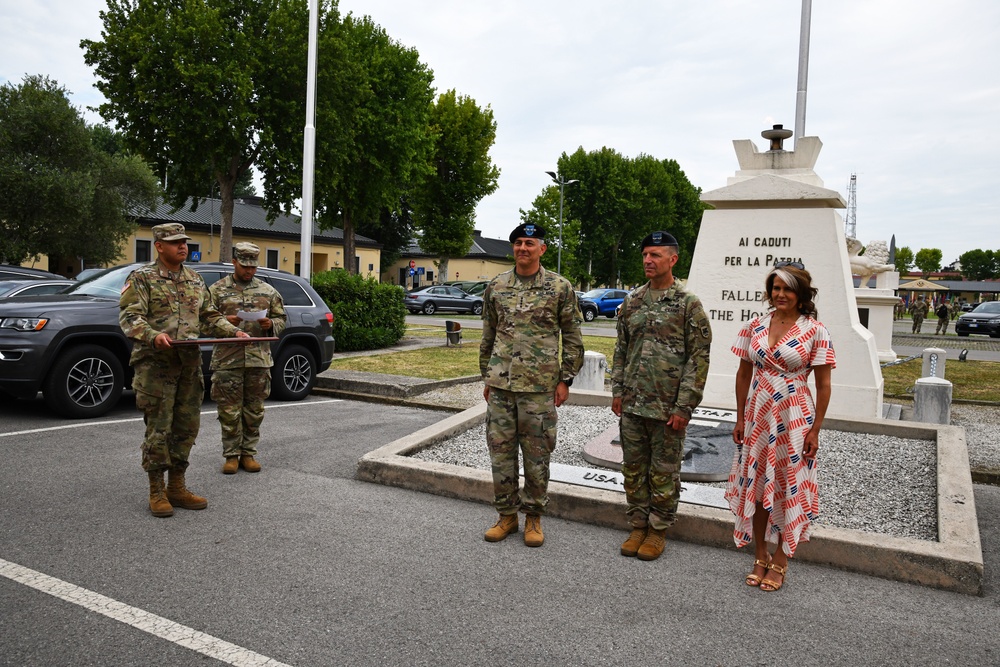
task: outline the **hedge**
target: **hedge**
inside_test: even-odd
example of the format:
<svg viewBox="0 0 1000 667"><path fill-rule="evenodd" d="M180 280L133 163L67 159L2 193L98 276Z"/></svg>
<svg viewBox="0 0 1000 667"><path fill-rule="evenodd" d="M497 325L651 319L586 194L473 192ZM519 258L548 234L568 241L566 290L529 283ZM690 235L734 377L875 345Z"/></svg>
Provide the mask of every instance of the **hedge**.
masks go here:
<svg viewBox="0 0 1000 667"><path fill-rule="evenodd" d="M334 313L335 319L333 329L337 351L350 351L378 349L390 346L398 342L404 335L406 310L403 304L404 291L399 286L381 283L374 279L349 275L344 269L313 274L312 285Z"/></svg>

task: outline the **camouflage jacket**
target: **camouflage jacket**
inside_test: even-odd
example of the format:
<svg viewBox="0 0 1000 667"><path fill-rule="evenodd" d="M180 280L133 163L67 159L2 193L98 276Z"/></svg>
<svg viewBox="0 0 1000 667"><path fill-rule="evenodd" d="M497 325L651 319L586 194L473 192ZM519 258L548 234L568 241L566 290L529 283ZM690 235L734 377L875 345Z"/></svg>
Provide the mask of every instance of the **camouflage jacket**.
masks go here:
<svg viewBox="0 0 1000 667"><path fill-rule="evenodd" d="M569 281L557 274L540 267L538 274L529 282L518 279L513 270L500 274L487 287L484 293L483 332L480 350L480 367L482 376L488 386L516 392L552 392L559 382L573 379L582 367L584 352L581 329L582 317L575 293ZM559 358L560 332L562 340L562 359Z"/></svg>
<svg viewBox="0 0 1000 667"><path fill-rule="evenodd" d="M624 412L640 416L665 421L673 414L689 418L702 399L709 367L711 336L710 324L699 298L686 291L676 282L655 303L649 293L649 284L639 287L626 297L618 321L617 338L612 367L612 390L614 398L622 398Z"/></svg>
<svg viewBox="0 0 1000 667"><path fill-rule="evenodd" d="M233 275L229 275L210 286L209 290L214 306L225 316L236 315L238 311L265 311L272 324L272 329L263 330L257 321L245 320L238 327L253 337L267 337L278 336L285 329L287 318L281 297L271 285L255 277L246 285L240 286ZM273 363L269 342L247 344L228 344L216 345L213 351L210 369L214 370L250 367L271 367Z"/></svg>
<svg viewBox="0 0 1000 667"><path fill-rule="evenodd" d="M152 344L157 334L166 333L174 340L197 339L201 333L223 337L235 336L238 328L228 323L212 304L210 295L200 275L182 265L179 272L171 273L157 261L133 271L124 284L120 299L119 323L124 334L134 342L129 363L133 365L144 360L170 354L171 350L156 350ZM201 366L200 347L193 345L175 348L175 352L184 365Z"/></svg>
<svg viewBox="0 0 1000 667"><path fill-rule="evenodd" d="M929 311L929 303L925 300L915 300L910 306L909 310L912 315L926 318Z"/></svg>

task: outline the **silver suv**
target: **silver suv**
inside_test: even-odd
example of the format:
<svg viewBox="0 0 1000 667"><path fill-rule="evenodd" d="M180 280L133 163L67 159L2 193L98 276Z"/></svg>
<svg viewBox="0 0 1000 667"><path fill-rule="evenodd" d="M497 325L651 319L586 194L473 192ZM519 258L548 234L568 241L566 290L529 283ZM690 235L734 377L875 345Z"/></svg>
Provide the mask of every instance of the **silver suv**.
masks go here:
<svg viewBox="0 0 1000 667"><path fill-rule="evenodd" d="M48 406L56 413L70 418L90 418L104 415L117 403L124 389L131 386L132 373L128 361L131 345L118 325L119 295L128 275L143 264L132 264L107 269L57 295L0 299L0 393L16 398L34 398L40 390ZM255 275L273 286L282 295L289 323L272 349L275 365L272 371L272 397L281 400L300 400L309 394L319 373L329 368L335 348L332 332L333 314L306 279L284 272L262 268ZM232 265L220 263L185 264L200 274L209 285L233 271ZM212 346L203 344L202 349L206 379Z"/></svg>

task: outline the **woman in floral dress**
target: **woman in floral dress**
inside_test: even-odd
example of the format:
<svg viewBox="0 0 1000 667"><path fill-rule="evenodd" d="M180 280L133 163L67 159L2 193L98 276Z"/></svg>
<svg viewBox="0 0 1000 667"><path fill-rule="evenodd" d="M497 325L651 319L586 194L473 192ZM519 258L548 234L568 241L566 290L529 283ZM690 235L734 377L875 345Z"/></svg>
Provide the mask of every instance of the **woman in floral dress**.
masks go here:
<svg viewBox="0 0 1000 667"><path fill-rule="evenodd" d="M835 365L835 356L828 331L817 319L814 301L817 290L811 286L811 277L800 262L778 263L765 280L765 298L772 310L742 328L732 349L741 361L736 377L737 422L732 434L737 450L725 493L735 517L734 540L739 548L753 541L756 554L753 571L746 576L747 585L774 592L782 587L789 562L799 543L809 539L810 525L818 516L816 456L819 448L819 434L829 402L831 370ZM816 395L815 401L807 383L811 372L815 377ZM768 553L768 542L776 545L773 555Z"/></svg>

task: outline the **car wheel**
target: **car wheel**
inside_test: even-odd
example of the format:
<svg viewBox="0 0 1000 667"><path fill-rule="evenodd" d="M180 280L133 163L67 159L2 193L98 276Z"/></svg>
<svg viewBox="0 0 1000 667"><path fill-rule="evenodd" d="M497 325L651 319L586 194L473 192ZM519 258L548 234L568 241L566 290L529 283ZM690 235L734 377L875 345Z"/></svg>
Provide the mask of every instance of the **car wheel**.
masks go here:
<svg viewBox="0 0 1000 667"><path fill-rule="evenodd" d="M96 345L83 345L69 349L59 357L51 369L43 385L43 393L46 403L51 410L65 417L80 419L98 417L105 414L117 404L124 388L123 369L119 360L111 351Z"/></svg>
<svg viewBox="0 0 1000 667"><path fill-rule="evenodd" d="M481 315L483 310L483 302L477 302L472 306L471 312L476 315Z"/></svg>
<svg viewBox="0 0 1000 667"><path fill-rule="evenodd" d="M423 307L422 312L427 315L431 315L436 312L437 309L435 304L432 302L426 302Z"/></svg>
<svg viewBox="0 0 1000 667"><path fill-rule="evenodd" d="M279 400L287 400L294 401L301 400L309 394L316 381L316 364L313 354L303 346L292 344L281 349L275 361L272 373L272 397Z"/></svg>
<svg viewBox="0 0 1000 667"><path fill-rule="evenodd" d="M585 321L589 322L593 321L596 317L596 312L591 309L586 309L583 313L583 317Z"/></svg>
<svg viewBox="0 0 1000 667"><path fill-rule="evenodd" d="M616 313L612 312L605 315L609 319L613 319L615 318L615 314Z"/></svg>

